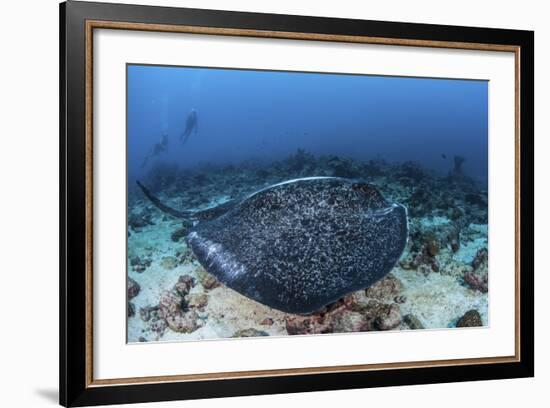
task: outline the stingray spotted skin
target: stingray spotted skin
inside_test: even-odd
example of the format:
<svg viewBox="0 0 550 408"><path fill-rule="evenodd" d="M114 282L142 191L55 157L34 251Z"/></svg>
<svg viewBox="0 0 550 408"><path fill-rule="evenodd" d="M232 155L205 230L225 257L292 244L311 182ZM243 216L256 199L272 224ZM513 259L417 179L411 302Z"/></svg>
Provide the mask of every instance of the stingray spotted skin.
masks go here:
<svg viewBox="0 0 550 408"><path fill-rule="evenodd" d="M361 181L329 177L315 177L292 180L263 189L232 205L218 217L199 222L187 236L187 242L204 268L227 286L248 297L268 306L288 313L305 314L314 312L351 292L369 287L389 273L403 252L408 234L406 209L402 205L388 203L374 186Z"/></svg>

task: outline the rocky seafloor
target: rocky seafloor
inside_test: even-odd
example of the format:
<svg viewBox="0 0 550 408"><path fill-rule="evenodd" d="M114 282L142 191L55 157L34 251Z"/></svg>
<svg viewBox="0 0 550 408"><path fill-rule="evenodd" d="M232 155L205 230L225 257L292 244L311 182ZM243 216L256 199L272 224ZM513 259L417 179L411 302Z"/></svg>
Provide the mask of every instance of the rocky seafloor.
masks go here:
<svg viewBox="0 0 550 408"><path fill-rule="evenodd" d="M176 165L156 164L142 181L167 204L177 209L205 209L247 195L259 189L288 179L313 176L333 176L365 179L378 187L387 200L402 203L409 209L409 239L402 257L388 276L369 288L351 294L315 313L307 316L294 315L275 310L245 297L221 284L203 269L186 245L185 236L191 225L162 213L136 188L129 186L128 204L128 342L175 341L221 338L355 332L362 331L436 329L488 325L488 212L486 187L465 176L462 171L463 158L456 157L448 175L441 177L413 162L392 164L379 160L363 162L331 156L315 157L300 149L285 160L269 163L250 161L238 165L218 166L205 164L192 169L179 169Z"/></svg>

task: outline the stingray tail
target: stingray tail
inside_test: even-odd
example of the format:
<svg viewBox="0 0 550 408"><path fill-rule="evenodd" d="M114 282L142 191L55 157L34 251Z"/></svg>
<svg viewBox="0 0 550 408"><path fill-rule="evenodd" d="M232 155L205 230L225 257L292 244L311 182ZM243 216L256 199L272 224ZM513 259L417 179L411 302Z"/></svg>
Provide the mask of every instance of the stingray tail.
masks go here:
<svg viewBox="0 0 550 408"><path fill-rule="evenodd" d="M187 211L179 211L168 206L162 203L159 198L154 195L142 184L138 181L136 181L137 184L141 189L147 198L158 208L162 211L174 217L183 219L187 219L191 217L191 212Z"/></svg>

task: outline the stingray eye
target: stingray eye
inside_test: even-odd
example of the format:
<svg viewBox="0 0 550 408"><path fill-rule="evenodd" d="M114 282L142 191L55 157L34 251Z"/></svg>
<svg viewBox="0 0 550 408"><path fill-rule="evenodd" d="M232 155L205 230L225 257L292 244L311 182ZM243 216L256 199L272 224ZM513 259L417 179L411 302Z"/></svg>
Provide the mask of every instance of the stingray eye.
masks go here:
<svg viewBox="0 0 550 408"><path fill-rule="evenodd" d="M366 183L355 183L352 185L352 189L356 191L358 191L369 194L368 193L372 192L373 188L370 184Z"/></svg>
<svg viewBox="0 0 550 408"><path fill-rule="evenodd" d="M367 183L355 183L351 186L353 190L361 194L361 197L367 201L369 207L376 208L381 208L387 206L386 201L374 185Z"/></svg>

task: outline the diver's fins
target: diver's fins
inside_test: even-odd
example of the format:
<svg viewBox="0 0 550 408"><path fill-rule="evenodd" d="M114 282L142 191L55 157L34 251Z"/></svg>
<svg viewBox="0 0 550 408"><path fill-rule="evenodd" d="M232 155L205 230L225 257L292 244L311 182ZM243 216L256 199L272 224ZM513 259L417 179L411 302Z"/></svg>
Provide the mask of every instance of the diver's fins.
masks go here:
<svg viewBox="0 0 550 408"><path fill-rule="evenodd" d="M185 132L181 134L180 139L181 143L184 144L186 143L189 138L191 132L185 131Z"/></svg>
<svg viewBox="0 0 550 408"><path fill-rule="evenodd" d="M189 211L179 211L168 206L164 204L155 196L143 185L138 181L136 181L137 184L141 189L147 198L158 208L162 211L174 217L182 219L190 219L193 213Z"/></svg>

